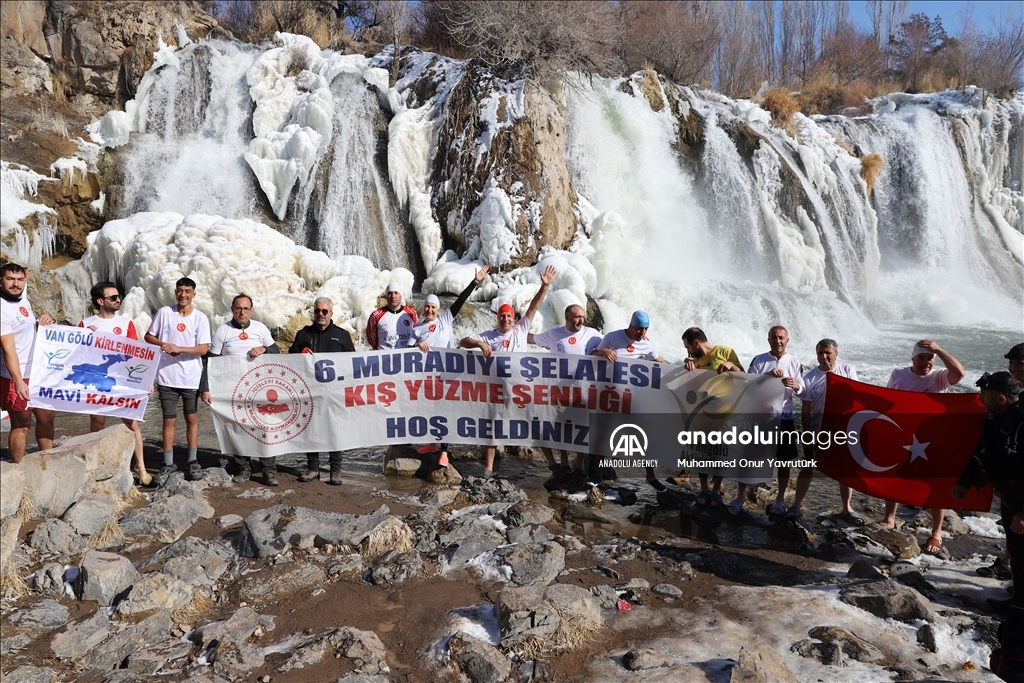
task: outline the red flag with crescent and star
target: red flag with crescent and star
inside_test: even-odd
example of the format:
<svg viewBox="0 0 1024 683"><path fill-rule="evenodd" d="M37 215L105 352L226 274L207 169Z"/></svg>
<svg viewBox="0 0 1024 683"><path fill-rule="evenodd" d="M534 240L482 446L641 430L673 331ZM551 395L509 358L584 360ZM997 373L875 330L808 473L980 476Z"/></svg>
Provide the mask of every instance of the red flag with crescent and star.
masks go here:
<svg viewBox="0 0 1024 683"><path fill-rule="evenodd" d="M829 373L826 379L825 400L821 429L833 441L828 449L817 448L817 467L826 475L861 492L881 498L919 507L987 511L991 508L992 488L971 489L963 501L952 499L951 491L968 463L980 438L986 413L977 393L965 394L924 393L889 389L863 383Z"/></svg>

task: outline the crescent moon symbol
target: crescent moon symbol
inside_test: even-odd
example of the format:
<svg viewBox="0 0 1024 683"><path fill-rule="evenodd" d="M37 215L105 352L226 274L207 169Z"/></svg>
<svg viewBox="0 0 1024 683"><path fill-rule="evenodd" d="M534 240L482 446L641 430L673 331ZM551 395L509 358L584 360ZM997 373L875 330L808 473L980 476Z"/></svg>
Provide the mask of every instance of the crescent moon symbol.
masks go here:
<svg viewBox="0 0 1024 683"><path fill-rule="evenodd" d="M867 422L873 419L882 419L901 429L898 424L885 414L869 410L863 410L854 414L848 422L847 431L858 433L858 439L856 444L848 444L850 453L859 466L869 471L879 473L895 468L896 464L886 467L882 467L869 460L865 455L862 449L862 441L859 436Z"/></svg>

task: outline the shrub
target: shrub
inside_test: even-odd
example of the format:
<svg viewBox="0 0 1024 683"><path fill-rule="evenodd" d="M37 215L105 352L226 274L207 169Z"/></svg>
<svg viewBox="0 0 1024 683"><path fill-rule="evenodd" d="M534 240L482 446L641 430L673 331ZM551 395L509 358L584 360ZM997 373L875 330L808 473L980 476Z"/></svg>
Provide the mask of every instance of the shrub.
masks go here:
<svg viewBox="0 0 1024 683"><path fill-rule="evenodd" d="M775 125L779 127L786 127L792 118L793 114L801 110L800 103L791 95L789 90L784 88L775 88L770 90L763 96L762 107L772 114L772 120Z"/></svg>

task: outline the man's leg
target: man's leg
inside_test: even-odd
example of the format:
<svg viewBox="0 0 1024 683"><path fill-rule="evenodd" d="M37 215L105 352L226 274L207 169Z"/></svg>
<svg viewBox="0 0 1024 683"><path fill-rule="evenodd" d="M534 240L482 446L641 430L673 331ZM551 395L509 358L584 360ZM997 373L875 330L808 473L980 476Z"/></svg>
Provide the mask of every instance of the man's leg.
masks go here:
<svg viewBox="0 0 1024 683"><path fill-rule="evenodd" d="M492 446L487 446L484 448L485 464L484 475L485 477L493 475L494 463L496 452L496 447Z"/></svg>
<svg viewBox="0 0 1024 683"><path fill-rule="evenodd" d="M319 452L307 452L307 468L305 472L301 473L298 477L298 481L304 483L319 479Z"/></svg>
<svg viewBox="0 0 1024 683"><path fill-rule="evenodd" d="M896 516L898 507L898 503L891 501L885 501L885 513L883 518L878 524L884 528L895 529L896 523Z"/></svg>
<svg viewBox="0 0 1024 683"><path fill-rule="evenodd" d="M337 486L342 484L342 451L329 451L329 457L330 475L329 484Z"/></svg>
<svg viewBox="0 0 1024 683"><path fill-rule="evenodd" d="M20 462L26 453L27 437L28 431L31 424L32 410L25 410L23 411L10 411L10 415L11 429L9 437L9 447L12 459L14 463Z"/></svg>
<svg viewBox="0 0 1024 683"><path fill-rule="evenodd" d="M244 483L250 480L251 474L251 459L245 456L235 455L233 458L235 463L238 468L238 473L232 477L232 481L236 483Z"/></svg>
<svg viewBox="0 0 1024 683"><path fill-rule="evenodd" d="M809 490L814 474L814 468L806 467L800 469L797 480L794 503L794 507L798 509L801 507L802 501Z"/></svg>
<svg viewBox="0 0 1024 683"><path fill-rule="evenodd" d="M152 480L146 469L144 459L144 446L141 431L136 420L122 418L123 424L132 430L135 442L134 457L140 483L144 486L148 485ZM92 429L92 420L90 420L91 431L97 431ZM90 416L94 418L97 417L103 418L103 416ZM101 423L100 429L103 428ZM103 419L104 424L106 419Z"/></svg>
<svg viewBox="0 0 1024 683"><path fill-rule="evenodd" d="M35 433L38 445L40 450L49 450L53 448L54 430L54 423L55 411L37 408L32 410L34 411L36 423Z"/></svg>
<svg viewBox="0 0 1024 683"><path fill-rule="evenodd" d="M188 466L189 476L194 480L202 477L202 469L197 459L198 443L198 416L197 411L198 391L182 389L183 410L186 424L186 437L188 449Z"/></svg>
<svg viewBox="0 0 1024 683"><path fill-rule="evenodd" d="M90 434L101 430L105 428L106 421L106 417L102 415L90 415ZM123 420L127 426L128 420Z"/></svg>
<svg viewBox="0 0 1024 683"><path fill-rule="evenodd" d="M268 486L278 486L277 473L277 466L276 457L264 457L260 459L262 467L264 480L264 484Z"/></svg>
<svg viewBox="0 0 1024 683"><path fill-rule="evenodd" d="M777 470L778 489L775 504L784 506L784 500L790 477L790 468L781 466Z"/></svg>
<svg viewBox="0 0 1024 683"><path fill-rule="evenodd" d="M735 498L732 504L734 508L738 505L741 510L746 497L747 484L742 482L737 482L737 493Z"/></svg>
<svg viewBox="0 0 1024 683"><path fill-rule="evenodd" d="M163 417L162 434L162 440L164 464L160 474L166 474L176 471L174 463L174 452L175 424L177 409L178 393L173 389L158 384L157 389Z"/></svg>
<svg viewBox="0 0 1024 683"><path fill-rule="evenodd" d="M936 545L929 542L925 549L927 553L931 547L933 549L929 552L936 553L941 550L942 528L945 510L934 508L930 510L932 517L932 528L930 540L937 539L941 542Z"/></svg>

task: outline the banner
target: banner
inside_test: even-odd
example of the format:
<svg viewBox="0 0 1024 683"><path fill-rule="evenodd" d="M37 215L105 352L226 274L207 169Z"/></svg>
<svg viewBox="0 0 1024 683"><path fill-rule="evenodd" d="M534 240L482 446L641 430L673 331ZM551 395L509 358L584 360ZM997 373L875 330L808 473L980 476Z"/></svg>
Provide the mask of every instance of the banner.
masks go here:
<svg viewBox="0 0 1024 683"><path fill-rule="evenodd" d="M818 467L828 476L861 492L881 498L921 507L987 511L991 508L992 490L989 484L981 490L971 489L963 501L954 500L950 494L977 446L986 414L977 394L948 394L899 391L866 384L828 373L826 380L826 396L820 435L846 434L844 444L832 440L831 447L817 450Z"/></svg>
<svg viewBox="0 0 1024 683"><path fill-rule="evenodd" d="M550 354L508 354L487 358L470 350L405 351L261 356L252 361L243 355L212 358L208 365L216 430L223 452L258 457L305 451L320 451L431 442L489 445L541 446L600 455L621 465L675 467L687 452L701 454L728 473L741 460L763 460L766 453L774 457L775 446L734 442L735 427L766 430L777 426L785 389L777 378L739 373L722 374L630 359L613 363L597 357ZM680 432L723 431L717 438L706 436L702 445L681 445Z"/></svg>
<svg viewBox="0 0 1024 683"><path fill-rule="evenodd" d="M49 325L39 327L36 337L30 377L30 407L69 412L113 416L132 419L143 418L159 364L160 347L122 336L78 327Z"/></svg>

